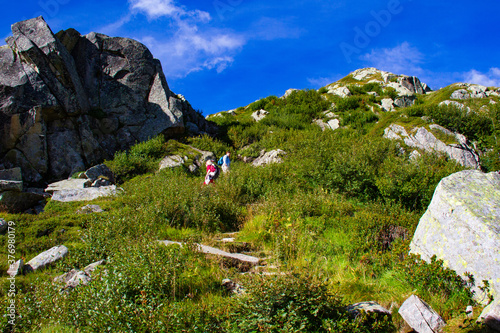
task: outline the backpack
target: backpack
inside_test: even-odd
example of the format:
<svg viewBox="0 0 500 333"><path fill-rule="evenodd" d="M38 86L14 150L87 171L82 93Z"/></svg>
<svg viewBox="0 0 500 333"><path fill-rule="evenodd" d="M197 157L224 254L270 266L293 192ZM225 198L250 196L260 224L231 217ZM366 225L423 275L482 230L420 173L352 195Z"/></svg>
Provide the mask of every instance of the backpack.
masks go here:
<svg viewBox="0 0 500 333"><path fill-rule="evenodd" d="M219 177L220 173L220 169L218 165L213 164L213 165L215 169L214 173L212 177L213 180L215 180Z"/></svg>
<svg viewBox="0 0 500 333"><path fill-rule="evenodd" d="M223 157L225 156L223 156L218 160L217 164L221 166L223 165Z"/></svg>

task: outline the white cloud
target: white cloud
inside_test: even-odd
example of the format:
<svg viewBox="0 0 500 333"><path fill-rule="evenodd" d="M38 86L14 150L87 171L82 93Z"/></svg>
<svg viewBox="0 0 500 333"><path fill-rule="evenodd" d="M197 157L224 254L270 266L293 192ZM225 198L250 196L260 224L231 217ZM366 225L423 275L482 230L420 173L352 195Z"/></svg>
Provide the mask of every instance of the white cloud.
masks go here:
<svg viewBox="0 0 500 333"><path fill-rule="evenodd" d="M149 19L156 19L163 16L176 18L188 16L198 21L203 22L207 22L211 20L210 14L208 12L197 10L192 10L188 11L181 6L176 5L174 0L129 0L130 5L132 10L145 13Z"/></svg>
<svg viewBox="0 0 500 333"><path fill-rule="evenodd" d="M199 10L190 10L177 4L175 0L129 0L131 13L138 14L145 14L149 21L165 17L169 19L170 24L163 35L147 36L138 39L147 46L155 57L160 59L163 65L163 69L167 77L184 77L190 73L206 69L214 69L219 73L226 69L234 60L234 55L246 42L246 38L231 31L213 28L210 24L211 18L210 13ZM165 24L159 21L150 24Z"/></svg>
<svg viewBox="0 0 500 333"><path fill-rule="evenodd" d="M393 48L374 49L369 53L360 56L360 59L366 61L369 66L378 68L378 69L391 72L395 74L415 75L419 75L423 73L423 69L419 66L423 61L423 55L417 48L412 46L407 42L403 42L403 43Z"/></svg>
<svg viewBox="0 0 500 333"><path fill-rule="evenodd" d="M463 74L464 81L468 83L480 84L485 86L489 86L500 87L500 68L493 67L489 69L488 73L482 73L474 69L470 70L470 71Z"/></svg>

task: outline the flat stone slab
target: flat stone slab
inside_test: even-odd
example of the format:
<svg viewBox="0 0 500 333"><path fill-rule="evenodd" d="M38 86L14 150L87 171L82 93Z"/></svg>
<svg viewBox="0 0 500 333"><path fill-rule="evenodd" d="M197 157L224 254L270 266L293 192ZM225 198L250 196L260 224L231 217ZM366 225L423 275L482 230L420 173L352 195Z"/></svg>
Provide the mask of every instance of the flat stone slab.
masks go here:
<svg viewBox="0 0 500 333"><path fill-rule="evenodd" d="M413 330L420 333L433 333L440 332L446 324L439 314L432 309L429 305L422 301L419 297L412 295L403 303L398 312Z"/></svg>
<svg viewBox="0 0 500 333"><path fill-rule="evenodd" d="M48 186L45 190L45 192L52 193L57 192L55 191L73 190L77 190L84 189L88 185L89 181L88 179L68 179L49 184Z"/></svg>
<svg viewBox="0 0 500 333"><path fill-rule="evenodd" d="M109 186L93 187L80 189L64 190L57 191L53 193L52 200L63 202L86 201L90 201L101 197L105 197L112 196L117 194L117 188L114 184Z"/></svg>
<svg viewBox="0 0 500 333"><path fill-rule="evenodd" d="M372 301L367 301L369 302L361 302L350 305L347 307L347 311L355 316L357 316L363 311L367 313L377 313L386 315L391 316L391 312L376 302Z"/></svg>
<svg viewBox="0 0 500 333"><path fill-rule="evenodd" d="M66 246L62 245L58 246L55 246L48 250L38 255L26 263L25 267L25 271L30 272L38 269L43 268L63 258L68 254L68 250Z"/></svg>
<svg viewBox="0 0 500 333"><path fill-rule="evenodd" d="M254 266L258 264L260 260L259 258L242 254L236 253L231 253L212 247L200 244L196 244L198 251L202 253L215 255L220 256L226 258L235 260L244 264L247 264L251 266ZM183 243L165 240L163 241L158 241L168 246L174 244L178 245L183 246Z"/></svg>

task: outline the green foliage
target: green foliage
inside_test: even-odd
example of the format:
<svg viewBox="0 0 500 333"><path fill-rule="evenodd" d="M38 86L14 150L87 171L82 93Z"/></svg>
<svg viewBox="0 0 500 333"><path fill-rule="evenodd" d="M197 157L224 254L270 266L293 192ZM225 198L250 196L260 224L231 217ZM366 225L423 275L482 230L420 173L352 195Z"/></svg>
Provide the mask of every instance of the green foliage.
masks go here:
<svg viewBox="0 0 500 333"><path fill-rule="evenodd" d="M400 268L404 275L406 281L419 291L422 295L431 294L437 294L448 300L454 296L460 298L464 304L473 303L473 292L471 288L475 283L473 278L470 274L467 280L463 279L462 277L458 276L456 272L443 266L443 260L438 260L435 255L431 257L429 264L419 257L410 253L401 263Z"/></svg>
<svg viewBox="0 0 500 333"><path fill-rule="evenodd" d="M168 150L164 137L161 135L149 140L132 146L129 152L120 151L116 153L113 160L104 162L113 171L118 181L122 182L128 180L137 175L155 171L157 167L159 160L167 154Z"/></svg>
<svg viewBox="0 0 500 333"><path fill-rule="evenodd" d="M323 282L315 280L310 276L305 276L290 274L285 276L265 277L257 278L252 281L248 288L247 296L241 299L237 312L238 329L242 332L253 332L257 331L274 332L326 332L322 322L327 319L336 319L340 317L342 309L342 304L339 297L329 292L327 284Z"/></svg>

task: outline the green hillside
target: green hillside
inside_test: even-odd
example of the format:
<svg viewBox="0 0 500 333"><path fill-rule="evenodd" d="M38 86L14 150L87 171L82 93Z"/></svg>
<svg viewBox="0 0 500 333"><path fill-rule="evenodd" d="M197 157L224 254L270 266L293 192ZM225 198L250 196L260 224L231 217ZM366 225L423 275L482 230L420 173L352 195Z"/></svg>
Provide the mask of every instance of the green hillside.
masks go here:
<svg viewBox="0 0 500 333"><path fill-rule="evenodd" d="M384 138L385 129L393 124L402 126L409 132L418 127L425 128L446 144L457 144L456 132L465 135L480 157L480 167L485 171L500 170L500 98L497 88L487 87L484 94L460 100L452 99L451 95L464 86L454 85L436 91L402 96L394 86L401 77L374 71L360 80L353 74L318 90L296 90L284 97L270 96L234 110L210 116L221 128L219 136L184 137L175 141L157 137L135 146L129 152L118 152L107 164L115 173L124 191L119 196L86 202L66 203L50 201L40 215L0 213L0 217L15 222L16 259L29 260L39 253L57 245L66 245L70 252L63 260L44 270L17 277L16 326L12 329L7 317L0 317L0 327L5 332L254 332L411 332L396 310L412 293L420 296L448 322L446 332L490 332L487 328L466 317L464 309L473 304L476 318L482 307L472 300L472 281L456 275L437 261L428 264L408 254L409 243L420 218L429 204L436 186L442 178L465 168L447 155L409 146L403 141ZM229 150L232 154L231 172L223 174L210 186L203 185L205 169L193 172L184 166L158 171L158 163L166 155L186 156L186 165L192 161L198 150L210 151L219 157ZM260 267L249 270L226 260L197 253L195 242L262 258ZM54 278L73 269L80 269L103 258L107 262L92 273L92 280L69 291L61 291ZM375 301L392 312L392 317L362 315L354 319L346 310L347 305L363 301ZM0 305L7 308L10 282L7 278L8 235L0 235L1 289ZM249 161L275 149L283 150L282 162L255 167ZM384 99L411 101L412 105L385 111L381 106ZM220 283L228 278L246 289L242 296L231 293ZM76 214L77 210L90 203L100 205L104 213ZM185 246L159 244L158 239L184 242ZM269 112L258 122L251 116L260 109ZM350 94L344 97L331 92L345 86ZM319 126L330 121L338 125L337 129ZM430 125L439 125L452 132L447 134ZM449 100L457 101L449 105L439 104ZM221 242L232 236L236 242Z"/></svg>

